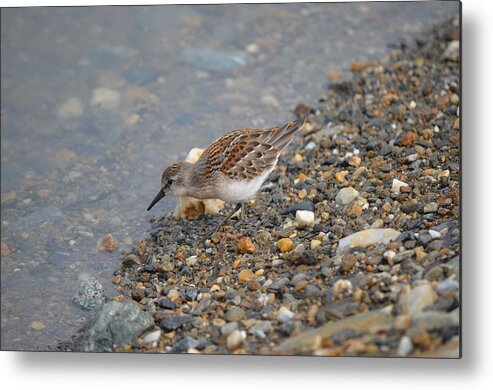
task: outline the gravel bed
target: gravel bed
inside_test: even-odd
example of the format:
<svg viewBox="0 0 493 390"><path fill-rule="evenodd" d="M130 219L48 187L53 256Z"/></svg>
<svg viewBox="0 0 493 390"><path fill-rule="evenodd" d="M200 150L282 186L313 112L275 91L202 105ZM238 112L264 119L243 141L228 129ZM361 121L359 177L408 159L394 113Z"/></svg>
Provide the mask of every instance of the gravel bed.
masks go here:
<svg viewBox="0 0 493 390"><path fill-rule="evenodd" d="M123 254L121 268L115 272L114 281L120 294L113 300L126 304L133 303L153 319L143 333L141 327L131 342L102 346L90 341L92 350L220 354L298 354L328 356L394 356L459 357L460 353L460 166L458 20L454 19L435 28L412 43L408 42L379 62L358 61L352 64L352 79L343 81L331 81L317 108L300 103L294 110L296 116L309 116L307 121L256 198L248 203L246 219L236 226L227 226L210 238L205 235L221 216L202 216L194 220L176 220L171 214L152 221L153 232L129 252Z"/></svg>

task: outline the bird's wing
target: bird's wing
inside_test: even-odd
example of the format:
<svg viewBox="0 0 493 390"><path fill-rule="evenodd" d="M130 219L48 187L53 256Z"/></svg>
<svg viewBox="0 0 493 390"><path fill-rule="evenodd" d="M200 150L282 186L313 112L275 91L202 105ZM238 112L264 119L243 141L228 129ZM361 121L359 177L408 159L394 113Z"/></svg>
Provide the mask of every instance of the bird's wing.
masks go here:
<svg viewBox="0 0 493 390"><path fill-rule="evenodd" d="M291 122L289 122L282 126L269 129L248 129L234 130L226 133L210 145L203 153L195 165L201 172L207 176L212 176L215 172L219 171L231 179L240 180L249 180L258 176L262 173L273 168L277 162L280 153L289 143L292 139L295 133L304 122L304 119Z"/></svg>

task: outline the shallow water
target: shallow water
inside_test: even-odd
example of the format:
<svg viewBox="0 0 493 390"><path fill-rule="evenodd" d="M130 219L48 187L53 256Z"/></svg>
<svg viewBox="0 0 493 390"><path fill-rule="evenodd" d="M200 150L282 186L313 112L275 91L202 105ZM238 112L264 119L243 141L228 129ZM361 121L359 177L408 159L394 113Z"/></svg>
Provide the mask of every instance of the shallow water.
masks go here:
<svg viewBox="0 0 493 390"><path fill-rule="evenodd" d="M94 275L103 285L108 297L114 296L111 278L120 261L120 252L138 243L149 227L149 216L170 212L175 204L173 199L163 199L149 214L145 210L158 190L161 171L166 165L184 157L191 147L205 146L226 130L243 127L272 126L293 118L292 110L300 101L314 105L328 83L327 72L340 71L345 78L352 62L359 59L381 59L405 39L458 12L458 4L447 2L424 3L383 3L114 7L3 9L1 17L1 222L2 244L1 279L1 348L39 350L65 340L75 333L89 315L71 301L82 279ZM96 248L97 239L111 232L119 241L116 252L102 252Z"/></svg>

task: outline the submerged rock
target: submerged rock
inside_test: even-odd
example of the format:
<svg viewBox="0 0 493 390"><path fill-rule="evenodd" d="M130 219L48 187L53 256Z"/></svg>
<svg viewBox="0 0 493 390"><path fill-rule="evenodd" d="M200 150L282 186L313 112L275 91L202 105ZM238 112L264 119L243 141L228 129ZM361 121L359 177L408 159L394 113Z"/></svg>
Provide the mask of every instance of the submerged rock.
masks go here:
<svg viewBox="0 0 493 390"><path fill-rule="evenodd" d="M154 319L150 314L143 311L135 304L128 302L124 303L116 302L110 302L105 304L84 333L75 341L75 351L80 352L110 352L123 347L132 342L145 331L154 325Z"/></svg>

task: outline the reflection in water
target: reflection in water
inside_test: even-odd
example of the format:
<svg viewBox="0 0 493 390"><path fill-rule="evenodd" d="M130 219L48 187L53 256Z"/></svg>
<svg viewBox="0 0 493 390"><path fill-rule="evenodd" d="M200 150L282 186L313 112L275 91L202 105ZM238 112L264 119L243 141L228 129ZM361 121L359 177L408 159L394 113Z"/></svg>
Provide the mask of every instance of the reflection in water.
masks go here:
<svg viewBox="0 0 493 390"><path fill-rule="evenodd" d="M175 160L183 158L192 146L204 146L224 131L232 128L274 126L292 118L291 109L302 100L313 104L325 86L327 71L340 71L345 78L352 60L383 57L402 38L411 40L412 34L457 11L457 4L434 2L397 4L386 3L249 5L2 9L1 52L1 240L2 349L40 349L66 339L77 330L87 314L71 301L81 281L93 275L102 283L109 298L114 294L111 278L119 263L119 252L136 244L145 234L150 214L144 211L158 188L161 169ZM100 251L96 241L111 232L118 242L116 252ZM153 213L169 212L173 206L173 199L164 199Z"/></svg>

